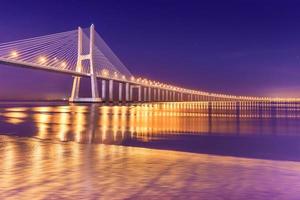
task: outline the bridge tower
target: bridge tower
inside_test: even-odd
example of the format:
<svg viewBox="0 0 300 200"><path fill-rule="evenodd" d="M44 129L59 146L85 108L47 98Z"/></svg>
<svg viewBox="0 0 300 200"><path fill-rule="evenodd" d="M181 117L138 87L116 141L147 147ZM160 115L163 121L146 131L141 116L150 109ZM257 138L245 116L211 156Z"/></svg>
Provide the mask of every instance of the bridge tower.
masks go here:
<svg viewBox="0 0 300 200"><path fill-rule="evenodd" d="M93 23L90 27L89 48L89 53L87 54L83 54L83 47L82 43L83 41L82 36L83 32L81 27L78 27L78 51L76 69L77 72L82 72L82 67L84 59L89 61L90 68L91 88L92 97L88 98L80 98L79 95L80 83L81 77L77 76L74 76L71 96L69 99L70 102L101 102L102 100L99 96L98 91L97 76L96 71L93 60L94 42L94 26Z"/></svg>

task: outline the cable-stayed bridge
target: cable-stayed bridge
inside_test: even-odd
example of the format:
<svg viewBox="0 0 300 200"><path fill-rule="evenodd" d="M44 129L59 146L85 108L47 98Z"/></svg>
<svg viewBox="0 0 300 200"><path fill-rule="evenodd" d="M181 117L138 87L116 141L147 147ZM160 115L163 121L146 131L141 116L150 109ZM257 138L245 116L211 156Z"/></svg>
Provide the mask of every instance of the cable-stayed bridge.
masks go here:
<svg viewBox="0 0 300 200"><path fill-rule="evenodd" d="M109 47L101 37L95 30L94 25L89 28L83 29L79 27L78 30L69 31L4 43L0 44L0 62L9 65L68 74L74 76L72 90L69 101L74 102L87 102L116 101L126 102L135 101L141 102L148 101L300 101L298 98L278 98L260 97L238 96L233 95L212 93L179 87L156 81L134 76L130 72ZM91 84L91 97L87 98L83 98L79 96L80 81L82 77L89 77ZM101 84L101 88L97 86Z"/></svg>

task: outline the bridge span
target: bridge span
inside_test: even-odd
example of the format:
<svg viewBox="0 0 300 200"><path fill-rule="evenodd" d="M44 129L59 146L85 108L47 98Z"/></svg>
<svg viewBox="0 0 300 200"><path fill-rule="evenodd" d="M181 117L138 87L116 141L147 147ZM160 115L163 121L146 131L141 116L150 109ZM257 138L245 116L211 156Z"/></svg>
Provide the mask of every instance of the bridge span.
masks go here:
<svg viewBox="0 0 300 200"><path fill-rule="evenodd" d="M29 68L51 72L67 74L73 76L73 84L69 102L100 102L105 101L134 102L184 101L260 101L264 102L269 101L300 101L300 98L280 98L260 97L240 96L225 94L211 93L203 91L189 89L139 77L132 75L122 62L118 58L95 30L94 25L91 25L88 29L83 29L80 27L76 30L42 36L10 42L0 44L0 63L12 66ZM91 97L85 98L79 96L80 83L82 77L89 77L91 86Z"/></svg>

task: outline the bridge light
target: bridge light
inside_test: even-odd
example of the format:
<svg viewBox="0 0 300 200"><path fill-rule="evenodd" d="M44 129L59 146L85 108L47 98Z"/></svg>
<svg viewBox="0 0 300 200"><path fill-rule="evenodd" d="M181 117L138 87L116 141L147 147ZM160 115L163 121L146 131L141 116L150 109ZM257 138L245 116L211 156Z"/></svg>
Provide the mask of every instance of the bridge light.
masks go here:
<svg viewBox="0 0 300 200"><path fill-rule="evenodd" d="M122 79L125 80L126 80L126 76L124 75L122 75Z"/></svg>
<svg viewBox="0 0 300 200"><path fill-rule="evenodd" d="M134 76L131 76L130 80L131 78L131 81L133 81L135 80Z"/></svg>
<svg viewBox="0 0 300 200"><path fill-rule="evenodd" d="M44 64L47 60L48 59L44 56L40 56L38 60L41 64Z"/></svg>
<svg viewBox="0 0 300 200"><path fill-rule="evenodd" d="M102 75L107 77L108 75L109 77L109 71L106 69L102 69L101 72Z"/></svg>
<svg viewBox="0 0 300 200"><path fill-rule="evenodd" d="M15 51L11 51L10 55L13 59L14 58L18 57L18 52L14 50Z"/></svg>
<svg viewBox="0 0 300 200"><path fill-rule="evenodd" d="M114 72L114 77L117 78L118 76L117 72Z"/></svg>
<svg viewBox="0 0 300 200"><path fill-rule="evenodd" d="M61 68L62 66L63 68L67 66L66 62L62 62L61 64Z"/></svg>

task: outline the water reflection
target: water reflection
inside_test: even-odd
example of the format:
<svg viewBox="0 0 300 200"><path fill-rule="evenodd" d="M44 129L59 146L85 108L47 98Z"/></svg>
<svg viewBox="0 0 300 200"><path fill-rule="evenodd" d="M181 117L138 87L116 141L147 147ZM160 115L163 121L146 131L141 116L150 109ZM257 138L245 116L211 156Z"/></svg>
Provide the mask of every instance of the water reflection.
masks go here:
<svg viewBox="0 0 300 200"><path fill-rule="evenodd" d="M239 154L243 156L257 156L254 151L251 155L244 155L242 150L249 146L248 153L259 143L267 149L277 148L281 159L285 152L280 151L280 145L284 150L284 145L289 145L293 153L288 155L288 159L298 159L299 147L295 140L299 135L300 125L299 121L300 105L295 103L276 103L232 102L191 102L189 103L163 103L128 105L100 105L96 104L88 105L30 105L0 106L0 131L4 134L33 137L41 139L58 140L63 142L72 141L80 143L96 143L115 144L156 148L163 148L198 152L234 155ZM277 145L278 140L282 143Z"/></svg>
<svg viewBox="0 0 300 200"><path fill-rule="evenodd" d="M284 160L300 160L299 119L300 105L296 104L239 103L235 102L196 102L192 103L171 103L141 104L124 106L120 105L91 105L39 104L0 105L0 199L145 199L248 199L261 200L273 198L284 199L299 199L300 189L300 166L299 162L238 158L229 156L251 157ZM177 150L182 152L154 150L154 148ZM182 151L188 151L207 154L186 153ZM126 146L136 146L148 148L135 148ZM97 143L114 144L118 145L103 145Z"/></svg>
<svg viewBox="0 0 300 200"><path fill-rule="evenodd" d="M114 145L82 145L75 143L64 143L26 138L19 138L4 136L0 136L0 160L0 199L200 199L245 199L264 200L274 196L278 199L298 199L300 191L299 179L300 175L300 166L299 162L273 161L216 156L168 151L153 150L142 148L125 147Z"/></svg>

